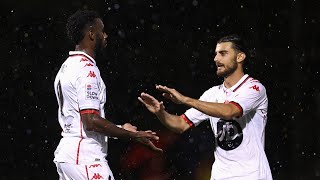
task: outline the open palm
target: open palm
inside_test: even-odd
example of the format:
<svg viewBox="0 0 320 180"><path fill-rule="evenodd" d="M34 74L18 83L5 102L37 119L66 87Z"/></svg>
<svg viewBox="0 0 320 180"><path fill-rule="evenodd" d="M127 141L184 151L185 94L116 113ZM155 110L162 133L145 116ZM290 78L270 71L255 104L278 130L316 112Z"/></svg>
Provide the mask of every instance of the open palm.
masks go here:
<svg viewBox="0 0 320 180"><path fill-rule="evenodd" d="M164 109L164 106L162 102L160 102L152 96L146 93L141 93L140 97L138 97L138 100L143 103L150 112L155 114L156 113Z"/></svg>

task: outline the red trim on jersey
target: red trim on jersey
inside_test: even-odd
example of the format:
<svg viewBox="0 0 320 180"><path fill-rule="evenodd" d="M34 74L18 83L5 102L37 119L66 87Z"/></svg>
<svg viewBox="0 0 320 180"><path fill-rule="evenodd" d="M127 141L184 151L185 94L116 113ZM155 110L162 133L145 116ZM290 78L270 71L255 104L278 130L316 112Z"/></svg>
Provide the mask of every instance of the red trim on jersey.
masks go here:
<svg viewBox="0 0 320 180"><path fill-rule="evenodd" d="M78 144L77 154L76 163L78 166L79 158L80 146L81 142L83 139L82 137Z"/></svg>
<svg viewBox="0 0 320 180"><path fill-rule="evenodd" d="M241 106L237 103L233 101L229 102L229 103L234 105L238 108L239 108L241 114L238 118L242 116L243 114L243 110Z"/></svg>
<svg viewBox="0 0 320 180"><path fill-rule="evenodd" d="M78 165L79 160L80 146L81 143L83 139L82 130L82 120L80 120L80 135L81 139L78 144L77 153L76 164Z"/></svg>
<svg viewBox="0 0 320 180"><path fill-rule="evenodd" d="M185 114L183 114L179 116L183 117L182 118L190 127L194 125L192 121L191 122Z"/></svg>
<svg viewBox="0 0 320 180"><path fill-rule="evenodd" d="M233 90L233 92L234 92L240 88L250 77L248 76L238 87Z"/></svg>
<svg viewBox="0 0 320 180"><path fill-rule="evenodd" d="M90 180L89 177L87 165L85 165L86 171L87 179Z"/></svg>
<svg viewBox="0 0 320 180"><path fill-rule="evenodd" d="M86 110L81 110L80 113L81 115L86 114L93 114L100 115L99 111L98 111L94 109L84 109Z"/></svg>
<svg viewBox="0 0 320 180"><path fill-rule="evenodd" d="M73 55L69 55L69 57L77 56L81 56L89 60L90 62L94 63L88 56L81 54L71 54Z"/></svg>

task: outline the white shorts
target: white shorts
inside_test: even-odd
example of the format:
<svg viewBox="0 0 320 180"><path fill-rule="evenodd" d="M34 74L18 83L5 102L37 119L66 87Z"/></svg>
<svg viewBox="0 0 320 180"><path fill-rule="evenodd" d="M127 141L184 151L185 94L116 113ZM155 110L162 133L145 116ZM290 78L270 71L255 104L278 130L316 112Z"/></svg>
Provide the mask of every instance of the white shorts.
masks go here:
<svg viewBox="0 0 320 180"><path fill-rule="evenodd" d="M76 164L65 163L55 162L59 176L59 180L93 180L97 179L102 180L114 180L113 174L112 173L107 162L101 162L97 163L76 165Z"/></svg>

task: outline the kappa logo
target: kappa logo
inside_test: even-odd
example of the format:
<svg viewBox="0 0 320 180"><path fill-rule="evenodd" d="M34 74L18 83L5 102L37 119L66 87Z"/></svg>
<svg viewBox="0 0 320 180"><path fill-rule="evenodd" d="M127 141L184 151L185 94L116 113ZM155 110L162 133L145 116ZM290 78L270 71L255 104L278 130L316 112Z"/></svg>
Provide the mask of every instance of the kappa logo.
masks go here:
<svg viewBox="0 0 320 180"><path fill-rule="evenodd" d="M103 177L98 173L94 173L93 178L92 176L91 180L96 179L103 179Z"/></svg>
<svg viewBox="0 0 320 180"><path fill-rule="evenodd" d="M90 61L88 59L84 58L83 58L79 61L81 62L86 61Z"/></svg>
<svg viewBox="0 0 320 180"><path fill-rule="evenodd" d="M93 72L95 71L90 71L87 76L88 77L96 77L95 73Z"/></svg>
<svg viewBox="0 0 320 180"><path fill-rule="evenodd" d="M94 65L90 63L89 63L85 63L87 64L83 67L92 66Z"/></svg>
<svg viewBox="0 0 320 180"><path fill-rule="evenodd" d="M259 87L255 85L251 87L250 86L250 90L251 88L257 91L260 91Z"/></svg>
<svg viewBox="0 0 320 180"><path fill-rule="evenodd" d="M92 168L98 167L102 167L101 164L92 164L94 165L90 165L89 168L94 167Z"/></svg>

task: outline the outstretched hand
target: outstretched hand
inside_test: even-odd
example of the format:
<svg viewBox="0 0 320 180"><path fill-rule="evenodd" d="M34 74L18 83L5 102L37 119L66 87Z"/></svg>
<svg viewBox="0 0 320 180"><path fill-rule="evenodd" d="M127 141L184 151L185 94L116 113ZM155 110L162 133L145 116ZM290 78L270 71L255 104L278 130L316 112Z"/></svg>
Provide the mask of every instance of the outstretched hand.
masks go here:
<svg viewBox="0 0 320 180"><path fill-rule="evenodd" d="M150 139L157 140L159 140L159 138L160 137L156 136L156 133L150 130L146 131L137 131L136 134L137 132L135 140L140 143L144 145L150 149L157 152L162 152L164 151L160 148L156 147Z"/></svg>
<svg viewBox="0 0 320 180"><path fill-rule="evenodd" d="M168 88L167 86L157 85L156 84L156 89L165 93L161 94L166 98L171 100L173 102L177 104L182 104L186 101L186 97L178 92L178 91L172 88Z"/></svg>
<svg viewBox="0 0 320 180"><path fill-rule="evenodd" d="M146 93L141 93L140 97L138 97L138 100L143 103L146 107L151 113L155 114L165 109L164 104L163 106L163 102L160 102L152 96Z"/></svg>
<svg viewBox="0 0 320 180"><path fill-rule="evenodd" d="M137 132L137 127L129 123L126 123L122 125L122 128L128 131L135 132Z"/></svg>

